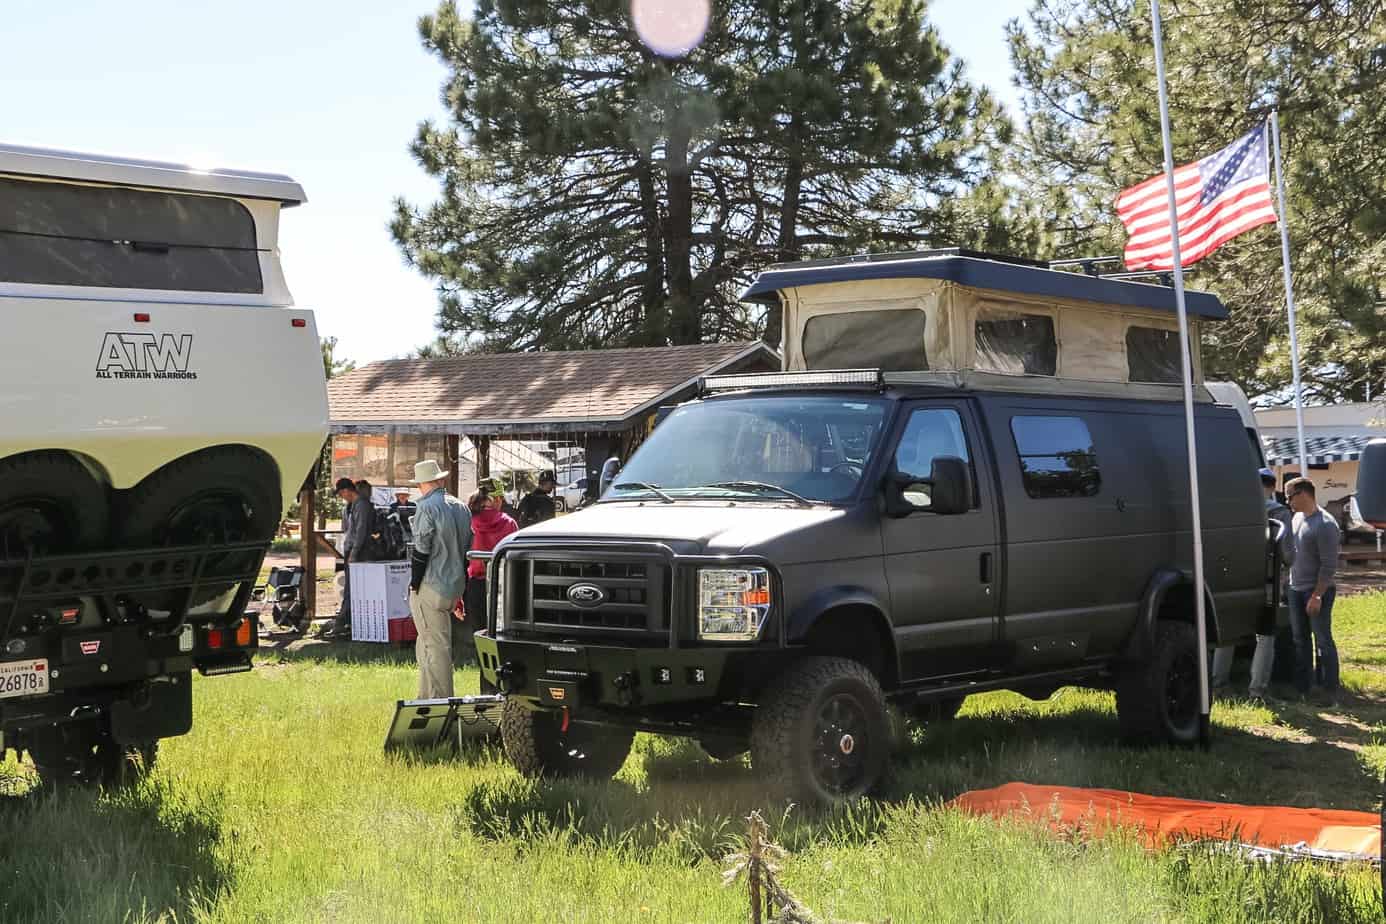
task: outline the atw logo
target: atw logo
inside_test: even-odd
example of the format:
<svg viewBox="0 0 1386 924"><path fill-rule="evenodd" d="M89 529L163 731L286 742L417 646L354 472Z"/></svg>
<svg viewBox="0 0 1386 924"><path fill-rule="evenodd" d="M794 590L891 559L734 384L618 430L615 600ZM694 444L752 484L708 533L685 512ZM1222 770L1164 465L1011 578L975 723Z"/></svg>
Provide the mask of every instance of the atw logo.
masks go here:
<svg viewBox="0 0 1386 924"><path fill-rule="evenodd" d="M193 338L191 334L156 334L143 332L109 332L104 335L96 368L96 378L129 378L196 379L197 373L189 369Z"/></svg>

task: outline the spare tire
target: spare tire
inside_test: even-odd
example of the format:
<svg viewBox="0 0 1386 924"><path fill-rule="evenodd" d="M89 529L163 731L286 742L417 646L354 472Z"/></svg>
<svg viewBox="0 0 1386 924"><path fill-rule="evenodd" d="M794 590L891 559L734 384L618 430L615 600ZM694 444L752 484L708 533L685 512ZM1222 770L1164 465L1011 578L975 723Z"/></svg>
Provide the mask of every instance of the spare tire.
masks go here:
<svg viewBox="0 0 1386 924"><path fill-rule="evenodd" d="M0 461L0 560L86 551L105 545L109 521L108 490L71 454L60 451L39 451Z"/></svg>
<svg viewBox="0 0 1386 924"><path fill-rule="evenodd" d="M149 475L125 494L114 531L119 545L128 548L190 546L223 546L236 543L269 542L276 533L282 508L277 467L260 452L242 447L215 447L180 458ZM152 609L173 610L184 602L185 591L173 590L137 595L137 600ZM232 585L212 585L201 588L188 605L195 606L224 594ZM214 573L220 559L213 558L205 566Z"/></svg>

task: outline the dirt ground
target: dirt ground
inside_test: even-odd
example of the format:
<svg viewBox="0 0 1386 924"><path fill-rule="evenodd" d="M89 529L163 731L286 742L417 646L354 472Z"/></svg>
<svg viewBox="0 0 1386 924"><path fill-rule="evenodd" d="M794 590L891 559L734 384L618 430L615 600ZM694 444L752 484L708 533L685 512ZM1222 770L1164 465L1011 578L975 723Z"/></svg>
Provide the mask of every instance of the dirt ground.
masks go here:
<svg viewBox="0 0 1386 924"><path fill-rule="evenodd" d="M1340 594L1346 595L1382 589L1386 589L1386 566L1379 562L1364 564L1346 563L1340 566L1337 578L1337 582Z"/></svg>

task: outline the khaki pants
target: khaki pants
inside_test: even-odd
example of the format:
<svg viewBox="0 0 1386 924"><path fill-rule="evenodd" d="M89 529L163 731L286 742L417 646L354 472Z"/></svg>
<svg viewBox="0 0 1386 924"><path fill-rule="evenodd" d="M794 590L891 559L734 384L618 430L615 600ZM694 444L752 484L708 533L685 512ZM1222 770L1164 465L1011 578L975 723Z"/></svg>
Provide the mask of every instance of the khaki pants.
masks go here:
<svg viewBox="0 0 1386 924"><path fill-rule="evenodd" d="M416 652L420 673L419 698L445 698L454 696L453 667L451 649L451 628L453 600L444 598L437 590L425 584L410 597L411 614L417 631Z"/></svg>

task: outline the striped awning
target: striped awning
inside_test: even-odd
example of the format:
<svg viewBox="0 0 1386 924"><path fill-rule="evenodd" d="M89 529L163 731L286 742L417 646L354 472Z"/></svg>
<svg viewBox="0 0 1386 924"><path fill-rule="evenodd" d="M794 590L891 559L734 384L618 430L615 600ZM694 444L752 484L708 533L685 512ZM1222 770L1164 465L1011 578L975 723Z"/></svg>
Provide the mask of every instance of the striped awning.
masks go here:
<svg viewBox="0 0 1386 924"><path fill-rule="evenodd" d="M1308 457L1308 464L1325 464L1336 462L1357 461L1365 445L1376 437L1366 436L1317 436L1306 438L1305 447ZM1264 439L1266 460L1268 465L1279 465L1299 462L1298 440L1294 437L1278 437Z"/></svg>

